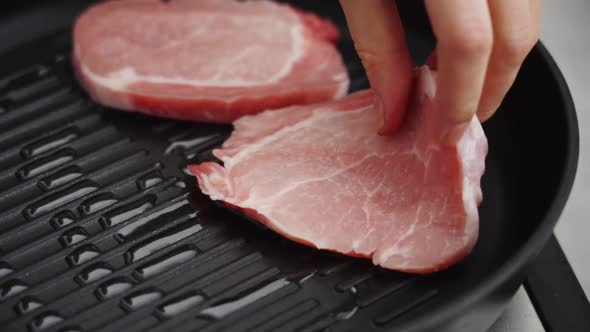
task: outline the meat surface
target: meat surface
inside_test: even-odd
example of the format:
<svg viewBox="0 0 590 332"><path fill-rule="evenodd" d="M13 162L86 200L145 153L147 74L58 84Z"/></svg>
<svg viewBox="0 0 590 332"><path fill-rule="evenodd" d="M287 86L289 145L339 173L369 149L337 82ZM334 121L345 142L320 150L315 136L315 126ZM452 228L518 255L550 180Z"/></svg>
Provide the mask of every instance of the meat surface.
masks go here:
<svg viewBox="0 0 590 332"><path fill-rule="evenodd" d="M209 162L188 167L198 180L202 192L248 214L277 232L293 240L318 248L372 259L373 263L389 269L418 273L427 273L443 269L458 261L470 252L478 236L478 205L482 199L480 179L484 171L488 142L479 123L475 117L455 146L447 147L434 142L427 128L432 115L431 100L435 92L435 82L429 69L420 69L416 97L400 132L393 137L384 137L376 134L376 118L372 109L373 96L370 91L358 92L340 100L309 106L292 107L243 118L235 122L235 132L214 154L224 164Z"/></svg>
<svg viewBox="0 0 590 332"><path fill-rule="evenodd" d="M347 92L349 81L346 69L334 44L338 39L338 30L334 25L312 14L306 13L289 6L267 1L257 1L177 0L166 2L159 0L122 0L105 2L91 7L78 18L73 31L73 58L74 68L84 88L97 102L115 108L186 120L225 123L229 123L243 115L286 106L330 100L344 96Z"/></svg>

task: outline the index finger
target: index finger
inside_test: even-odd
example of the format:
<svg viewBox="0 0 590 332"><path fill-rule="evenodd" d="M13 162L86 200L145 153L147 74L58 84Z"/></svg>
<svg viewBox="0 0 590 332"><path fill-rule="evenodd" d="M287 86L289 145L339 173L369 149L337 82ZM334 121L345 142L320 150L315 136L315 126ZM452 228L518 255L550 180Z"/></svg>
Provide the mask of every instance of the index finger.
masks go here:
<svg viewBox="0 0 590 332"><path fill-rule="evenodd" d="M426 6L437 42L437 92L435 98L435 103L440 121L440 134L447 143L452 143L457 139L466 125L473 117L477 109L481 95L488 63L492 48L493 38L491 19L486 0L426 0Z"/></svg>
<svg viewBox="0 0 590 332"><path fill-rule="evenodd" d="M412 64L400 18L394 1L388 0L340 0L357 51L363 63L372 88L376 93L375 109L380 112L379 134L391 134L401 125L408 101L411 88L413 75Z"/></svg>

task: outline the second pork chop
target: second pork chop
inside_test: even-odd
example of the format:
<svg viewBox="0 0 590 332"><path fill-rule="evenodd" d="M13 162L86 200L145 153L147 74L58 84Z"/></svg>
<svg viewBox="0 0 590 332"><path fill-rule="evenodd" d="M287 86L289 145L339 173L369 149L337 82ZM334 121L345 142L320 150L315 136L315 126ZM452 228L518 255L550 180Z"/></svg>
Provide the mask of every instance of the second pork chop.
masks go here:
<svg viewBox="0 0 590 332"><path fill-rule="evenodd" d="M419 72L416 99L401 130L393 138L376 135L372 93L368 91L359 92L340 100L311 106L293 107L243 118L237 121L232 135L214 155L223 162L223 166L212 162L190 166L190 170L197 178L201 190L212 198L239 209L290 239L321 249L370 258L377 265L390 269L410 272L425 273L443 269L458 261L470 252L478 236L478 205L482 199L480 179L484 171L488 143L479 123L475 117L455 146L447 147L435 142L427 131L429 120L433 118L431 103L435 90L434 80L428 68Z"/></svg>

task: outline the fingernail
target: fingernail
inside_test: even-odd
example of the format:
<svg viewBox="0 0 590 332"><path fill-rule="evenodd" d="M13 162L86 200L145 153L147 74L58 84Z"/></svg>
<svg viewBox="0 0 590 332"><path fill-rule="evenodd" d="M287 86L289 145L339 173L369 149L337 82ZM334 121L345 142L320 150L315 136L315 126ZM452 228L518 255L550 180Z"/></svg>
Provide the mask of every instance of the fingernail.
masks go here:
<svg viewBox="0 0 590 332"><path fill-rule="evenodd" d="M456 124L447 127L443 132L443 143L446 145L453 145L457 143L457 142L463 135L467 129L469 124L469 122L462 122L464 123Z"/></svg>
<svg viewBox="0 0 590 332"><path fill-rule="evenodd" d="M491 110L484 112L479 112L478 111L477 116L480 122L482 122L482 123L486 121L492 117L498 108L496 107L497 108L492 108Z"/></svg>

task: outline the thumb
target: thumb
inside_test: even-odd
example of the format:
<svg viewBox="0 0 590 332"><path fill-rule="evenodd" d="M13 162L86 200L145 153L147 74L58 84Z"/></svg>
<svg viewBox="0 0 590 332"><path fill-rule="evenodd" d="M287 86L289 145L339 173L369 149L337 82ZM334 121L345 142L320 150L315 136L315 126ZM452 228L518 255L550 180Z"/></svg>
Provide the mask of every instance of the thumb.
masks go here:
<svg viewBox="0 0 590 332"><path fill-rule="evenodd" d="M414 73L402 26L395 3L391 0L340 0L357 51L363 63L372 88L376 92L375 107L379 114L379 133L385 135L391 134L398 129L403 120L409 98Z"/></svg>

